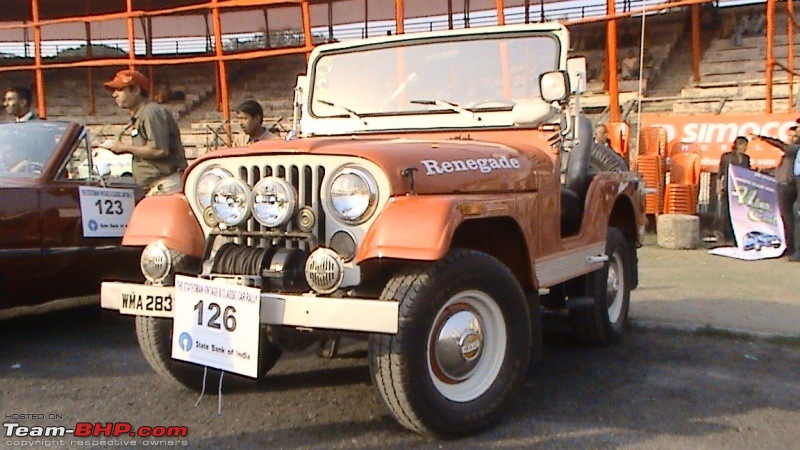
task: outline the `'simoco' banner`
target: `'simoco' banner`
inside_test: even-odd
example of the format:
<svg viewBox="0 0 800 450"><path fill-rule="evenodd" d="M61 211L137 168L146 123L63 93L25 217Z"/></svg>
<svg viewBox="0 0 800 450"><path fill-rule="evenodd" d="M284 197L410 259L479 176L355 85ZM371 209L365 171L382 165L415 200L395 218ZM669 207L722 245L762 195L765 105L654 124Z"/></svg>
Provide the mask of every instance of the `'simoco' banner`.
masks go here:
<svg viewBox="0 0 800 450"><path fill-rule="evenodd" d="M667 154L671 155L678 152L696 152L701 155L701 166L704 171L717 172L721 154L731 150L734 139L738 136L746 137L749 133L777 138L786 143L789 128L797 125L798 113L772 113L774 114L698 115L643 115L642 120L643 127L659 127L665 129L667 134ZM749 143L747 153L751 158L754 170L769 169L777 166L782 156L782 151L762 141Z"/></svg>
<svg viewBox="0 0 800 450"><path fill-rule="evenodd" d="M786 248L783 224L777 202L777 184L774 178L764 174L733 165L729 167L728 187L730 218L737 246L712 249L709 253L747 260L751 260L780 257Z"/></svg>

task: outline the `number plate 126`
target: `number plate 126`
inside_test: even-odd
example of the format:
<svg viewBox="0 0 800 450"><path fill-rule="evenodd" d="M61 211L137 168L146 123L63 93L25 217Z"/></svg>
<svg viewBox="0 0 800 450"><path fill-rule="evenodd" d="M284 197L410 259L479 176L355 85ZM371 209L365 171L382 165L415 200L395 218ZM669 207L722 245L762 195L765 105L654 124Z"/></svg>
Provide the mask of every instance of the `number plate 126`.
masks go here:
<svg viewBox="0 0 800 450"><path fill-rule="evenodd" d="M180 275L176 277L174 300L172 351L173 358L251 377L256 379L258 367L260 318L260 289L222 283Z"/></svg>

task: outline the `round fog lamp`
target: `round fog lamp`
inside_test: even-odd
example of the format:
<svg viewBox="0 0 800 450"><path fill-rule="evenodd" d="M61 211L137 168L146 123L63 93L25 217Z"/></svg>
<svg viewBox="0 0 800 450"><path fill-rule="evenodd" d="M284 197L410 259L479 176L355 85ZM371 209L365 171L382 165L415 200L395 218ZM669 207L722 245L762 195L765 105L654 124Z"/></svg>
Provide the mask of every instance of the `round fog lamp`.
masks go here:
<svg viewBox="0 0 800 450"><path fill-rule="evenodd" d="M218 182L212 192L211 206L214 216L221 222L228 226L236 226L242 223L248 218L250 211L250 204L251 192L248 185L242 181L234 178L228 178Z"/></svg>
<svg viewBox="0 0 800 450"><path fill-rule="evenodd" d="M257 221L266 227L278 227L284 224L292 217L297 205L297 196L293 186L281 179L276 177L266 177L257 183L253 189L252 194L252 211L253 215Z"/></svg>
<svg viewBox="0 0 800 450"><path fill-rule="evenodd" d="M140 267L142 272L146 279L152 283L159 283L165 279L170 274L172 262L169 251L161 241L157 241L146 246L142 253L140 261Z"/></svg>
<svg viewBox="0 0 800 450"><path fill-rule="evenodd" d="M330 248L336 252L343 261L348 262L354 258L356 251L356 245L354 237L348 232L341 230L333 234L330 240Z"/></svg>

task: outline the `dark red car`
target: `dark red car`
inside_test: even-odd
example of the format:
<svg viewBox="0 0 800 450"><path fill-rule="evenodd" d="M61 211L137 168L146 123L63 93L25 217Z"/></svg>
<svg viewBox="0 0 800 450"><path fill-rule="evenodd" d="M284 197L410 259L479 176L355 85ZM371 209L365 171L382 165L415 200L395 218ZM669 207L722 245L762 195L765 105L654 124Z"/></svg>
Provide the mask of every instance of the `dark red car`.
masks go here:
<svg viewBox="0 0 800 450"><path fill-rule="evenodd" d="M108 278L138 279L138 263L141 249L120 246L121 237L134 204L143 194L130 177L100 177L94 169L98 165L92 159L89 131L78 123L43 121L0 124L0 318L86 303L96 303L101 280Z"/></svg>

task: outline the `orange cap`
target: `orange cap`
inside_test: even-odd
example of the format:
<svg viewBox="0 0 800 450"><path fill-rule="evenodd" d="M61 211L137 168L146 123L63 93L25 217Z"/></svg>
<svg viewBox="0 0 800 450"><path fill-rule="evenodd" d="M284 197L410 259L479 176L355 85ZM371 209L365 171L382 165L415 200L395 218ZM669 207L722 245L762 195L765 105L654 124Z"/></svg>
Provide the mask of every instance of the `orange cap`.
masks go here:
<svg viewBox="0 0 800 450"><path fill-rule="evenodd" d="M138 71L125 69L127 70L122 70L116 73L113 79L103 84L107 91L111 91L128 87L137 86L143 90L149 90L149 81L147 77Z"/></svg>

